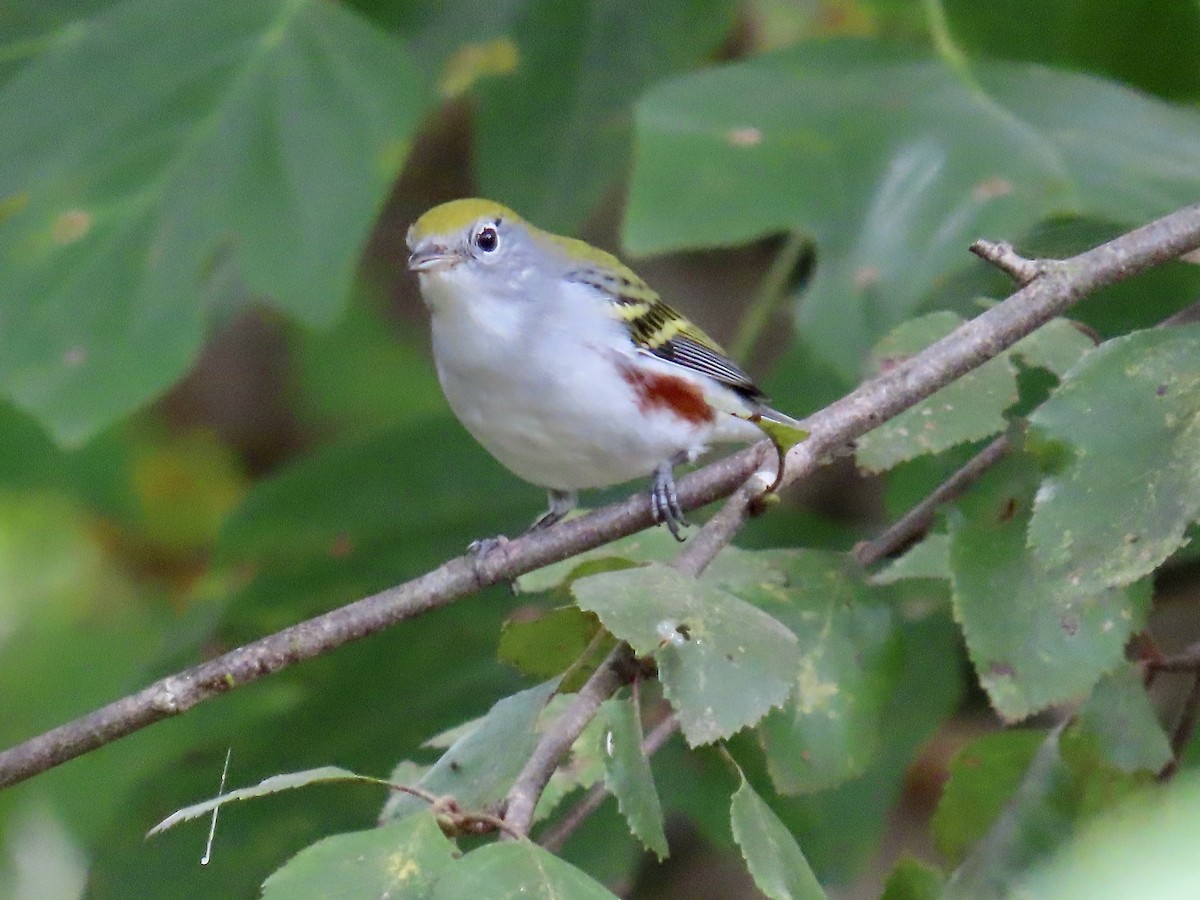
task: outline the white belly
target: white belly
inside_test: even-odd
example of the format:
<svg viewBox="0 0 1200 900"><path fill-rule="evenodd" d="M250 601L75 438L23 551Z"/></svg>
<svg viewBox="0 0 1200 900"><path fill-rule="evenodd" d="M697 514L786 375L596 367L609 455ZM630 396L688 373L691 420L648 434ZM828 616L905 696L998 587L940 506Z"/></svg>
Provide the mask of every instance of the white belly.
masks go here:
<svg viewBox="0 0 1200 900"><path fill-rule="evenodd" d="M476 294L469 303L459 303L448 297L432 304L432 335L439 379L449 405L469 432L504 466L531 484L558 490L575 490L609 486L649 475L657 466L682 452L695 457L713 440L752 440L760 434L753 425L722 413L716 423L695 424L662 407L644 411L632 386L621 378L615 360L620 353L632 354L621 323L589 303L590 317L574 308L569 319L561 314L562 306L490 302ZM525 317L536 316L533 327Z"/></svg>

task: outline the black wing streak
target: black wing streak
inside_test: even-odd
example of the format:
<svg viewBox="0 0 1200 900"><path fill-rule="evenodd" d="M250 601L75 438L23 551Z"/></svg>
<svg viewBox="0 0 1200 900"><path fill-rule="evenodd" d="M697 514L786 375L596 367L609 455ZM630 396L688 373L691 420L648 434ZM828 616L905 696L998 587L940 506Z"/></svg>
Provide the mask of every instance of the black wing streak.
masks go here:
<svg viewBox="0 0 1200 900"><path fill-rule="evenodd" d="M653 354L666 361L681 365L712 377L746 399L756 403L765 399L765 396L748 375L727 357L681 333L656 348L646 348Z"/></svg>

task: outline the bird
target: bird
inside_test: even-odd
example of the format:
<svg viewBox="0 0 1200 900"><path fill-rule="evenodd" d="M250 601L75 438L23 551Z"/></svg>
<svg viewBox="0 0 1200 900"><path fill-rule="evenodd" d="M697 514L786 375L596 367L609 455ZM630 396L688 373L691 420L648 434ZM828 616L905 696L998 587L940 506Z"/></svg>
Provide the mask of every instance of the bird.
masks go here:
<svg viewBox="0 0 1200 900"><path fill-rule="evenodd" d="M548 491L548 508L529 529L541 530L561 520L577 505L579 491L610 486L649 476L652 517L681 542L686 522L674 481L674 467L693 461L712 444L752 442L772 433L770 425L796 429L800 423L766 405L766 396L714 340L672 308L636 274L614 256L583 241L541 230L507 207L487 199L469 198L440 203L420 216L407 231L408 261L430 315L434 364L446 401L462 425L489 453L516 476Z"/></svg>

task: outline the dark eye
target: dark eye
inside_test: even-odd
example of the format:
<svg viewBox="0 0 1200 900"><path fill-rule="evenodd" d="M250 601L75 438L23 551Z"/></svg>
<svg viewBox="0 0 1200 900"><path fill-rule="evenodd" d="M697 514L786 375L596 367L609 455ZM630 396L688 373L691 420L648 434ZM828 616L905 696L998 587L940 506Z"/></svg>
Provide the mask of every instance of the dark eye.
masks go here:
<svg viewBox="0 0 1200 900"><path fill-rule="evenodd" d="M479 229L475 236L475 244L482 252L491 253L497 249L499 241L497 230L490 224Z"/></svg>

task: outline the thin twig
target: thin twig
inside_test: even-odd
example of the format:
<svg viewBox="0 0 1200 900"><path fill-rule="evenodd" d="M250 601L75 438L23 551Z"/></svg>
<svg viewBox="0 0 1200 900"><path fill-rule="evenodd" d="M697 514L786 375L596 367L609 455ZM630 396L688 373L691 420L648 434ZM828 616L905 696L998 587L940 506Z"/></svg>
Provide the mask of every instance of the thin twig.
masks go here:
<svg viewBox="0 0 1200 900"><path fill-rule="evenodd" d="M1170 742L1172 758L1159 774L1159 780L1168 780L1178 771L1183 753L1196 727L1198 717L1200 717L1200 670L1193 670L1191 674L1191 684L1173 731Z"/></svg>
<svg viewBox="0 0 1200 900"><path fill-rule="evenodd" d="M970 252L989 262L1007 274L1020 286L1025 286L1047 271L1048 262L1025 258L1016 252L1012 245L1006 242L993 242L980 239L971 245Z"/></svg>
<svg viewBox="0 0 1200 900"><path fill-rule="evenodd" d="M1164 673L1190 673L1200 671L1200 642L1190 645L1178 653L1145 660L1143 664L1149 671Z"/></svg>
<svg viewBox="0 0 1200 900"><path fill-rule="evenodd" d="M222 693L493 585L652 525L649 499L643 494L538 532L514 539L479 558L460 557L416 579L289 628L163 680L89 714L0 753L0 787L13 784ZM811 474L828 455L996 355L1091 292L1200 247L1200 204L1182 209L1073 258L1047 266L1043 264L1025 287L946 337L810 417L804 424L810 438L789 451L781 488ZM765 441L686 476L677 484L682 509L691 510L731 494L773 454Z"/></svg>
<svg viewBox="0 0 1200 900"><path fill-rule="evenodd" d="M603 803L610 793L607 786L602 779L593 785L581 800L539 838L538 843L545 849L556 854L571 836ZM652 757L679 728L678 719L672 714L663 719L645 738L641 745L642 753Z"/></svg>
<svg viewBox="0 0 1200 900"><path fill-rule="evenodd" d="M933 523L938 508L961 495L965 490L1009 452L1011 445L1006 435L994 440L903 516L874 539L855 545L854 554L862 566L867 567L905 550L925 533Z"/></svg>
<svg viewBox="0 0 1200 900"><path fill-rule="evenodd" d="M749 516L751 503L763 490L766 484L756 483L757 479L751 479L735 492L689 541L676 557L672 564L674 568L687 575L697 577L724 547L728 545Z"/></svg>
<svg viewBox="0 0 1200 900"><path fill-rule="evenodd" d="M612 696L627 681L627 671L633 660L633 653L628 643L620 642L611 652L540 738L531 756L515 781L506 798L504 819L513 833L523 836L529 833L537 803L551 776L603 702Z"/></svg>

